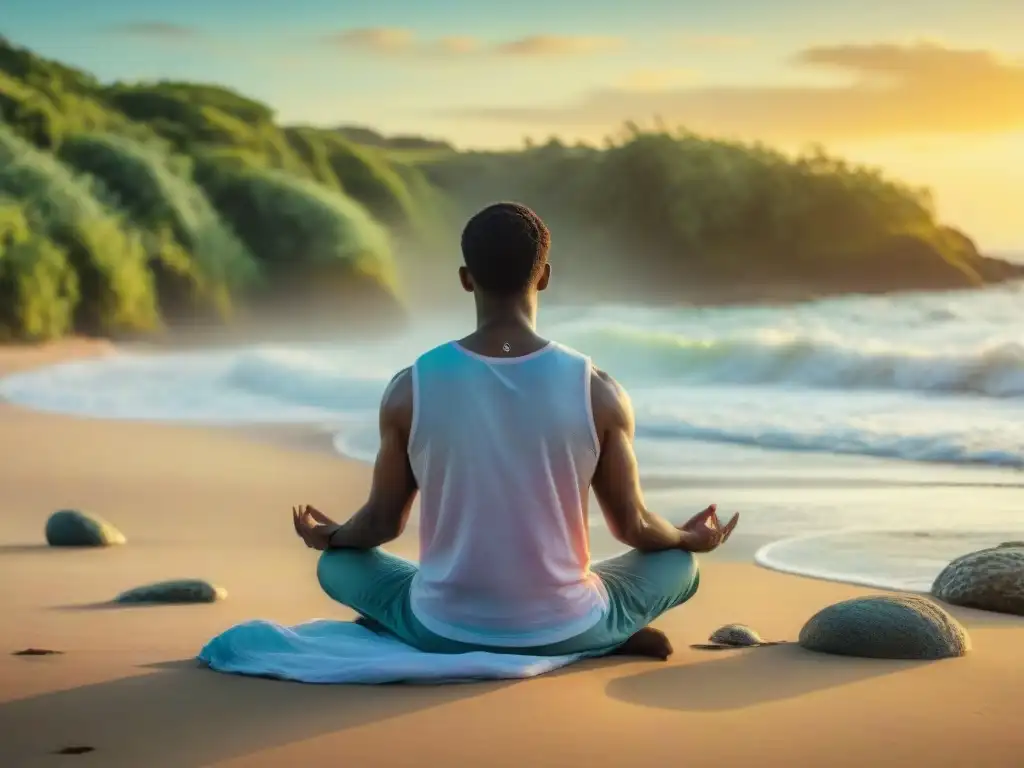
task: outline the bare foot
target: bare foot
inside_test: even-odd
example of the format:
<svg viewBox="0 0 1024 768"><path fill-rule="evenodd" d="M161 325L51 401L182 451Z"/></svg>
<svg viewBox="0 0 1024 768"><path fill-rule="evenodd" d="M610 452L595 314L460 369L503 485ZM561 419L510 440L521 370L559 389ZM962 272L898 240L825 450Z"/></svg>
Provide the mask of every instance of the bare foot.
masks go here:
<svg viewBox="0 0 1024 768"><path fill-rule="evenodd" d="M645 627L633 635L612 654L617 655L638 656L666 660L673 652L673 648L667 636L660 630L650 627Z"/></svg>

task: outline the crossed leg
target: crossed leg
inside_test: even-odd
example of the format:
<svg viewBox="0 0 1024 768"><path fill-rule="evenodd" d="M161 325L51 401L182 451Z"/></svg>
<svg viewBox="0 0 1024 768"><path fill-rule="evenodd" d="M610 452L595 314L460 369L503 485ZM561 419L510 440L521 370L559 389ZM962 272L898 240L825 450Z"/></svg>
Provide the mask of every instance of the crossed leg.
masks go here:
<svg viewBox="0 0 1024 768"><path fill-rule="evenodd" d="M664 659L672 653L672 646L665 634L648 626L651 621L692 597L699 585L699 573L696 559L692 554L676 550L653 553L643 553L633 550L593 565L593 571L601 578L609 597L608 610L597 625L577 636L561 642L533 648L506 648L474 646L439 637L423 627L412 612L409 600L409 590L417 569L416 564L382 550L329 550L320 557L317 574L321 586L331 598L359 613L358 623L374 631L385 631L409 645L428 652L445 653L463 653L477 650L549 656L579 654L594 656L613 654L638 655Z"/></svg>

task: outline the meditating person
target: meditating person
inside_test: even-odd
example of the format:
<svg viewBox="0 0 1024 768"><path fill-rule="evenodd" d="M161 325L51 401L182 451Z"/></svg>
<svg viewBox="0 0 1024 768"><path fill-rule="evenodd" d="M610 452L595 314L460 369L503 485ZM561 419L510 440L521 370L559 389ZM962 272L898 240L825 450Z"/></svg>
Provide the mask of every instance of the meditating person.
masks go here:
<svg viewBox="0 0 1024 768"><path fill-rule="evenodd" d="M465 263L458 277L476 303L477 327L469 336L431 349L394 377L383 395L379 418L380 444L367 503L347 521L340 524L310 505L293 508L294 529L309 547L322 551L316 576L327 595L358 613L360 622L425 652L456 653L481 650L546 656L625 654L667 658L673 650L667 637L648 623L694 596L700 579L694 553L713 551L730 537L739 515L722 526L712 505L678 528L645 507L633 448L634 414L629 397L610 375L594 367L588 357L536 334L538 295L550 284L549 230L534 212L519 204L501 203L485 208L468 222L460 240ZM592 487L612 534L631 550L592 566L589 547L588 498ZM403 534L417 492L420 496L419 565L379 548Z"/></svg>

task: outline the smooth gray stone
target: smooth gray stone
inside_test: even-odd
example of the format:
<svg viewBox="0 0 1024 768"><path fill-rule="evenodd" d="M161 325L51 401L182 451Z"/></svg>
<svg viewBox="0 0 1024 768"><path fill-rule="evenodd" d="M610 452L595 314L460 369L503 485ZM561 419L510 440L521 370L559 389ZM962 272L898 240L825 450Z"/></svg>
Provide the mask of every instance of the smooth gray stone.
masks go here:
<svg viewBox="0 0 1024 768"><path fill-rule="evenodd" d="M182 579L165 581L137 587L119 594L114 601L118 603L159 603L170 604L193 603L210 603L227 598L227 591L203 580L193 579Z"/></svg>
<svg viewBox="0 0 1024 768"><path fill-rule="evenodd" d="M100 547L125 544L127 539L116 527L98 516L90 515L74 510L61 510L53 513L48 519L45 528L45 535L48 545L58 547Z"/></svg>
<svg viewBox="0 0 1024 768"><path fill-rule="evenodd" d="M956 559L946 566L933 583L931 591L935 597L950 604L1015 615L1024 616L1024 542L1006 542L996 547L967 554Z"/></svg>
<svg viewBox="0 0 1024 768"><path fill-rule="evenodd" d="M925 598L914 595L885 595L850 599L830 606L816 613L801 629L798 642L804 649L823 653L881 659L932 660L963 656L970 650L970 640L965 628L937 604Z"/></svg>
<svg viewBox="0 0 1024 768"><path fill-rule="evenodd" d="M762 644L764 641L757 631L748 626L739 624L728 624L714 631L709 638L709 642L738 647L749 647Z"/></svg>

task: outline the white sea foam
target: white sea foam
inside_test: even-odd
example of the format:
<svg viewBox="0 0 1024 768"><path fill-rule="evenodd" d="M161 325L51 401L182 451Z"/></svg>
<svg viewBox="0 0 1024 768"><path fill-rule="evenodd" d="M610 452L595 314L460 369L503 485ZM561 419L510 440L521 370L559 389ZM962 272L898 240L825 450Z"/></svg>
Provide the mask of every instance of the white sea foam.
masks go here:
<svg viewBox="0 0 1024 768"><path fill-rule="evenodd" d="M782 331L774 329L750 331L717 338L619 328L581 334L576 344L598 356L643 372L651 378L679 382L715 382L741 384L795 384L814 388L894 390L907 390L927 392L973 393L993 397L1024 397L1024 343L1017 339L984 343L979 346L941 351L932 344L897 344L883 339L847 340L837 331L806 333Z"/></svg>
<svg viewBox="0 0 1024 768"><path fill-rule="evenodd" d="M1020 536L1020 530L979 532L952 529L943 531L893 530L856 530L801 536L770 543L759 549L754 560L764 567L787 573L875 588L928 594L936 577L951 560L968 553L991 547Z"/></svg>

